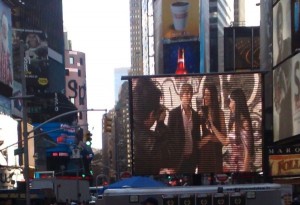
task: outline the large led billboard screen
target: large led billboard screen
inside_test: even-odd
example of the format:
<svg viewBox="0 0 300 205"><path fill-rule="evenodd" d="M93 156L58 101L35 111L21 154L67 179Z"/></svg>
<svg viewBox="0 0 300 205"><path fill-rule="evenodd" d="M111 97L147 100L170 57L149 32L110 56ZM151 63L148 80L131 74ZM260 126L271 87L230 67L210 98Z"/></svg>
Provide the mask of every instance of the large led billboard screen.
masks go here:
<svg viewBox="0 0 300 205"><path fill-rule="evenodd" d="M300 134L300 52L298 54L287 60L283 63L276 67L273 71L273 102L274 132L274 141L282 140Z"/></svg>
<svg viewBox="0 0 300 205"><path fill-rule="evenodd" d="M261 171L262 167L262 75L258 73L237 73L232 74L181 76L144 76L131 78L131 111L133 122L133 166L135 175L180 174L185 173L189 174L200 173L255 172Z"/></svg>

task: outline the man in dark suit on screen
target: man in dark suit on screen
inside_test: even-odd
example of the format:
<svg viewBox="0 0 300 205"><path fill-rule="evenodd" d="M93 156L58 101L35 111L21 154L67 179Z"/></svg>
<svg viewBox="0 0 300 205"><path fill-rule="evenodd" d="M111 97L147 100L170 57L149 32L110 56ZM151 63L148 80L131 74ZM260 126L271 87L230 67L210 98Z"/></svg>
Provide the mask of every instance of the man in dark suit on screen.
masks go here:
<svg viewBox="0 0 300 205"><path fill-rule="evenodd" d="M192 108L192 104L191 102L193 94L193 89L191 85L186 83L182 85L180 92L181 105L177 107L170 111L169 116L168 123L170 134L169 138L170 143L174 144L176 148L176 152L174 154L170 163L170 167L174 168L175 173L195 173L196 167L197 166L196 162L198 150L197 149L197 145L200 140L200 120L197 112Z"/></svg>

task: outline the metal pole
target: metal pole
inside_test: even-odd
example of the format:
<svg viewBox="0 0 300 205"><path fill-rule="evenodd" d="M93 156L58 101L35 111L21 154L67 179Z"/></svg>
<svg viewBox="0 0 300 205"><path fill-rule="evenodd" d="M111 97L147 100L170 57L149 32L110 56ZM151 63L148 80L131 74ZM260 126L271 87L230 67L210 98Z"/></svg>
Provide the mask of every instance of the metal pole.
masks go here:
<svg viewBox="0 0 300 205"><path fill-rule="evenodd" d="M50 119L45 121L46 122L41 123L33 129L32 130L28 132L28 134L35 131L36 130L40 128L44 125L48 123L49 122L51 122L56 119L60 118L64 116L71 115L69 114L80 112L95 111L103 111L107 112L107 109L83 109L81 110L74 110L63 113L54 117Z"/></svg>
<svg viewBox="0 0 300 205"><path fill-rule="evenodd" d="M24 148L24 174L26 190L26 205L30 205L30 200L29 173L29 166L28 147L28 140L27 121L27 102L26 98L23 98L23 128ZM26 86L25 69L27 69L27 60L25 59L24 52L25 51L24 47L24 43L22 40L20 43L20 51L21 67L21 71L22 91L22 96L26 96Z"/></svg>
<svg viewBox="0 0 300 205"><path fill-rule="evenodd" d="M81 196L79 188L79 169L77 169L76 176L77 176L76 179L77 193L77 202L79 205L80 201L80 196Z"/></svg>

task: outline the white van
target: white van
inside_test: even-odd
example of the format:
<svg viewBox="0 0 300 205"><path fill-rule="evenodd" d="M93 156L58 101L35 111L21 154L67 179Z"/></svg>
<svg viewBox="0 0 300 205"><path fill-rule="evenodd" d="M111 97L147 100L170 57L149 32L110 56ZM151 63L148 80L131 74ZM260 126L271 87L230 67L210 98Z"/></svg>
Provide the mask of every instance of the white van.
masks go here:
<svg viewBox="0 0 300 205"><path fill-rule="evenodd" d="M160 188L132 188L110 189L105 190L103 196L96 200L96 205L140 205L142 201L143 201L150 197L157 199L159 205L281 205L281 185L277 184L242 184L238 185L221 185L199 186L170 187Z"/></svg>

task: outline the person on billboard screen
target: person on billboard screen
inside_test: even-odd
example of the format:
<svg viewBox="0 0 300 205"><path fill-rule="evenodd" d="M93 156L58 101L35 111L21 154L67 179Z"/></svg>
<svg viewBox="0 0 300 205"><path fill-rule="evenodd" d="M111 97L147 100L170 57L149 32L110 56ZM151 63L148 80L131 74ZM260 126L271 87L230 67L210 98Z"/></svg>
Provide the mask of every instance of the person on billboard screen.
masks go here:
<svg viewBox="0 0 300 205"><path fill-rule="evenodd" d="M283 8L281 0L278 4L276 20L276 29L277 27L276 33L277 47L278 51L277 58L275 64L276 65L277 65L281 62L287 57L291 54L291 39L289 35L287 33L285 37L283 33L287 32L284 27L284 23Z"/></svg>
<svg viewBox="0 0 300 205"><path fill-rule="evenodd" d="M6 14L3 13L1 17L1 34L0 57L0 81L2 81L6 84L11 86L12 84L12 69L10 61L11 56L9 48L9 29L8 20Z"/></svg>
<svg viewBox="0 0 300 205"><path fill-rule="evenodd" d="M216 85L212 83L205 83L203 90L203 104L200 108L198 114L199 112L201 123L201 129L202 135L201 140L199 145L200 154L198 160L198 173L210 173L212 172L217 173L222 173L223 169L223 164L222 149L223 145L228 145L228 139L227 141L225 118L223 110L220 107L218 97L218 91Z"/></svg>
<svg viewBox="0 0 300 205"><path fill-rule="evenodd" d="M170 132L170 143L174 144L176 148L176 152L172 158L172 162L171 165L176 173L195 173L197 165L198 148L198 144L200 140L200 118L198 114L192 107L193 88L191 84L185 83L181 87L180 92L180 96L181 104L169 112L168 124Z"/></svg>
<svg viewBox="0 0 300 205"><path fill-rule="evenodd" d="M289 70L291 70L288 62L286 62L274 70L274 104L275 112L277 113L278 117L277 116L278 124L278 132L274 132L274 139L278 140L283 139L292 135L293 129L292 115L291 90L291 74Z"/></svg>
<svg viewBox="0 0 300 205"><path fill-rule="evenodd" d="M249 111L246 98L244 92L241 88L237 88L230 93L229 99L230 117L228 125L228 136L230 143L231 150L230 159L229 170L237 172L241 171L244 172L248 172L253 171L254 167L253 168L254 158L254 139L252 126L252 122Z"/></svg>
<svg viewBox="0 0 300 205"><path fill-rule="evenodd" d="M169 154L171 153L171 144L168 143L168 129L164 122L166 115L166 110L164 106L159 103L162 96L162 93L151 79L143 78L138 78L133 89L133 103L134 137L134 166L135 174L144 175L152 175L159 174L161 168L167 163ZM153 127L156 122L155 130Z"/></svg>
<svg viewBox="0 0 300 205"><path fill-rule="evenodd" d="M26 43L27 49L25 52L25 56L30 59L30 64L32 69L33 69L37 72L42 72L42 68L43 69L47 66L48 50L47 43L41 40L41 39L37 33L28 33L26 37Z"/></svg>

